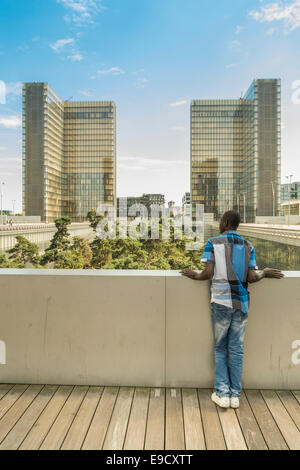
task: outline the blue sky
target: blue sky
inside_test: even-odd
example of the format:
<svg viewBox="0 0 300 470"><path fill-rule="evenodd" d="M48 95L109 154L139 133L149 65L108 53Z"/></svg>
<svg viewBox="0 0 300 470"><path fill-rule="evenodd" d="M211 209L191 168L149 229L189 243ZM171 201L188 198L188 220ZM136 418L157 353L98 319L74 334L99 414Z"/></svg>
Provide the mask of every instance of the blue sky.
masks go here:
<svg viewBox="0 0 300 470"><path fill-rule="evenodd" d="M263 0L153 0L0 0L0 80L6 84L6 104L0 102L0 181L5 181L4 208L12 209L12 200L17 200L16 209L21 210L21 117L22 101L20 84L24 81L47 81L63 99L86 100L114 100L117 106L117 158L117 190L119 196L136 195L146 192L160 192L179 203L184 192L189 190L189 104L191 99L204 98L238 98L249 86L253 78L282 78L282 182L289 173L300 181L300 136L299 129L300 107L300 0L271 1Z"/></svg>

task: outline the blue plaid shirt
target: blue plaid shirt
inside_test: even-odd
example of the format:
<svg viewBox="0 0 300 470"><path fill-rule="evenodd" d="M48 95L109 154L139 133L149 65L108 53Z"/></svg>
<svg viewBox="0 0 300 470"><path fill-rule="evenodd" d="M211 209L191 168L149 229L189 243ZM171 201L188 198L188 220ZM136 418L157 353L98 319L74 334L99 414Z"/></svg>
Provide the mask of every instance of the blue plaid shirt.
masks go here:
<svg viewBox="0 0 300 470"><path fill-rule="evenodd" d="M244 313L248 313L249 307L249 297L247 277L249 269L256 269L255 250L251 243L240 236L237 231L230 230L223 233L219 236L210 238L207 242L201 260L202 263L211 263L215 265L214 274L211 284L211 301L231 308L242 310Z"/></svg>

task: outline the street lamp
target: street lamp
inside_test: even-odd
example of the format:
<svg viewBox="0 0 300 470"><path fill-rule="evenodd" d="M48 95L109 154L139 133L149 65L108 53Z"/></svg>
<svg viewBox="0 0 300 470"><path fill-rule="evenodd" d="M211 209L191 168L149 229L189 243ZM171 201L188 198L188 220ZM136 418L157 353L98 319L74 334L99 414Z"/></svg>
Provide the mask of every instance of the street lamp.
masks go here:
<svg viewBox="0 0 300 470"><path fill-rule="evenodd" d="M0 184L0 188L1 204L1 225L3 225L3 187L5 184L6 183L2 182Z"/></svg>
<svg viewBox="0 0 300 470"><path fill-rule="evenodd" d="M245 192L240 193L243 195L243 222L246 223L246 196Z"/></svg>
<svg viewBox="0 0 300 470"><path fill-rule="evenodd" d="M272 188L273 204L273 218L275 215L275 189L273 181L271 184Z"/></svg>
<svg viewBox="0 0 300 470"><path fill-rule="evenodd" d="M290 189L292 182L293 175L288 175L290 176L286 176L286 179L290 180L288 182L288 226L290 226Z"/></svg>

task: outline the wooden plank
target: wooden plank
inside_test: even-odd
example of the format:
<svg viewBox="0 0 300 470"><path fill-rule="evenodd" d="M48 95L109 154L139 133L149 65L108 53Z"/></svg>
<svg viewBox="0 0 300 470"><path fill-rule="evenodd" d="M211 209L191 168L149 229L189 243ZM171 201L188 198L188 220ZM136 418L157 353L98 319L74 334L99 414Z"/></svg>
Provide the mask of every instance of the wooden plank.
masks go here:
<svg viewBox="0 0 300 470"><path fill-rule="evenodd" d="M17 384L1 399L0 404L0 420L5 414L24 392L28 387L28 385L22 384Z"/></svg>
<svg viewBox="0 0 300 470"><path fill-rule="evenodd" d="M228 450L247 450L247 446L243 436L242 430L241 429L236 415L234 409L228 408L230 409L223 409L218 406L218 411L221 424L226 444Z"/></svg>
<svg viewBox="0 0 300 470"><path fill-rule="evenodd" d="M288 447L281 433L278 428L276 423L267 406L262 396L258 390L246 390L245 392L250 405L253 412L255 416L261 431L263 435L267 445L270 450L288 450Z"/></svg>
<svg viewBox="0 0 300 470"><path fill-rule="evenodd" d="M1 443L31 403L34 399L39 393L43 387L42 385L30 385L13 405L2 418L0 422L0 443Z"/></svg>
<svg viewBox="0 0 300 470"><path fill-rule="evenodd" d="M278 391L277 393L284 405L293 420L300 431L300 404L296 399L293 394L289 391Z"/></svg>
<svg viewBox="0 0 300 470"><path fill-rule="evenodd" d="M183 421L182 405L181 388L175 388L173 389L166 389L166 437L165 446L166 450L185 450L185 441Z"/></svg>
<svg viewBox="0 0 300 470"><path fill-rule="evenodd" d="M130 387L120 387L119 392L108 428L103 447L104 450L121 450L123 447L129 416L134 392L134 388Z"/></svg>
<svg viewBox="0 0 300 470"><path fill-rule="evenodd" d="M98 450L102 448L105 437L107 430L111 417L115 404L119 389L118 387L105 387L98 405L89 429L86 437L82 447L83 450Z"/></svg>
<svg viewBox="0 0 300 470"><path fill-rule="evenodd" d="M246 442L249 450L267 450L268 448L259 427L257 423L254 415L250 407L246 396L244 395L240 401L240 407L236 411L237 416Z"/></svg>
<svg viewBox="0 0 300 470"><path fill-rule="evenodd" d="M269 390L263 390L261 393L279 428L288 446L292 450L300 450L300 433L297 427L285 408L275 391Z"/></svg>
<svg viewBox="0 0 300 470"><path fill-rule="evenodd" d="M200 406L202 418L204 432L206 444L206 448L209 450L225 450L226 446L220 421L216 405L212 402L211 398L212 390L198 390L198 395Z"/></svg>
<svg viewBox="0 0 300 470"><path fill-rule="evenodd" d="M57 389L57 386L45 386L33 401L12 429L8 434L0 446L0 450L17 450L20 445L32 427L51 398L54 394Z"/></svg>
<svg viewBox="0 0 300 470"><path fill-rule="evenodd" d="M90 387L72 424L65 439L61 448L64 450L80 450L88 430L93 417L95 411L103 391L103 387Z"/></svg>
<svg viewBox="0 0 300 470"><path fill-rule="evenodd" d="M293 394L298 402L299 404L300 402L300 391L298 390L296 391L292 391Z"/></svg>
<svg viewBox="0 0 300 470"><path fill-rule="evenodd" d="M124 450L144 450L145 435L147 419L148 408L149 398L149 388L140 388L135 389L132 406L129 419L126 435L124 446Z"/></svg>
<svg viewBox="0 0 300 470"><path fill-rule="evenodd" d="M67 400L56 419L53 425L47 435L44 441L40 447L41 450L56 450L60 448L66 435L81 404L85 395L86 395L88 388L87 386L76 386Z"/></svg>
<svg viewBox="0 0 300 470"><path fill-rule="evenodd" d="M165 388L152 388L150 392L150 397L148 413L146 432L145 445L145 450L164 450L165 428Z"/></svg>
<svg viewBox="0 0 300 470"><path fill-rule="evenodd" d="M186 445L186 450L205 450L205 441L204 436L201 416L198 397L196 389L182 389L183 410L184 422L185 439Z"/></svg>
<svg viewBox="0 0 300 470"><path fill-rule="evenodd" d="M0 400L5 396L14 385L15 384L0 384Z"/></svg>
<svg viewBox="0 0 300 470"><path fill-rule="evenodd" d="M53 397L48 404L38 419L35 423L23 442L20 447L21 450L38 450L62 408L74 387L72 386L60 386Z"/></svg>

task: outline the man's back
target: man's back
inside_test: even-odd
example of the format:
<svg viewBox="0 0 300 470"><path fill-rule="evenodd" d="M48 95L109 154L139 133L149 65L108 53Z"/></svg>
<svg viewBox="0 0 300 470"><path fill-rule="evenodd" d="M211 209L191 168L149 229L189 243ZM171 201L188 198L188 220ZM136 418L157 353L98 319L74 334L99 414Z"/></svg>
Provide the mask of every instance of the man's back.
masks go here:
<svg viewBox="0 0 300 470"><path fill-rule="evenodd" d="M211 301L231 308L240 309L247 314L248 310L249 296L247 278L249 269L256 269L255 251L251 243L240 236L236 230L227 230L219 236L210 238L205 247L202 257L202 263L212 263L215 265L211 291L212 295Z"/></svg>

